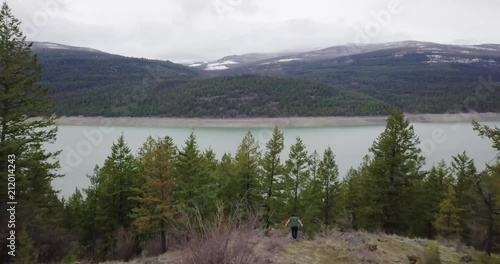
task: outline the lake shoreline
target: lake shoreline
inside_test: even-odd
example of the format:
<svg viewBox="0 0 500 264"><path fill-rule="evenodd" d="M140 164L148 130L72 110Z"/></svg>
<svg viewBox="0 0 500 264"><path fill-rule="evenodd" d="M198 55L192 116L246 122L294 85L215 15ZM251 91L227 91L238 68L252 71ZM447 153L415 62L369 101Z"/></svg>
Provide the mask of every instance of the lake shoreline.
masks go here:
<svg viewBox="0 0 500 264"><path fill-rule="evenodd" d="M300 117L278 118L257 118L225 119L203 118L173 118L151 117L85 117L81 116L75 117L64 117L59 118L56 123L63 126L113 126L136 127L181 127L204 128L242 128L246 127L250 128L269 127L324 127L385 125L387 116L370 116L348 117L335 116L327 117ZM469 123L473 120L480 122L493 122L500 121L500 113L456 113L452 114L404 114L413 123Z"/></svg>

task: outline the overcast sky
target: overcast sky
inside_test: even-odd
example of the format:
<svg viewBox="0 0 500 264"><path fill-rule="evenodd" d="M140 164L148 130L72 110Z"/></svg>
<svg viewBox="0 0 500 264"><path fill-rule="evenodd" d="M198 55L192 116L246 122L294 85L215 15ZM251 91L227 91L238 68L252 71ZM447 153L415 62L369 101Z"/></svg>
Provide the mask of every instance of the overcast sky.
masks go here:
<svg viewBox="0 0 500 264"><path fill-rule="evenodd" d="M7 0L14 13L24 23L24 30L29 40L44 41L94 48L111 53L129 56L162 59L180 62L215 59L228 55L256 52L275 52L317 49L339 44L415 40L457 44L500 43L500 15L500 0L492 0L306 0L134 0Z"/></svg>

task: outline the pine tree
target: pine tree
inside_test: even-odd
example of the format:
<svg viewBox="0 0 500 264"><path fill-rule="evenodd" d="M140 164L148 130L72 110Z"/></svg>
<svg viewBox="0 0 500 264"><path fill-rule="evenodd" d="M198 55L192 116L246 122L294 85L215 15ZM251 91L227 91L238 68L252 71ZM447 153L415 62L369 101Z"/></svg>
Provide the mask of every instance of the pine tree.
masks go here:
<svg viewBox="0 0 500 264"><path fill-rule="evenodd" d="M17 264L28 264L37 263L38 255L38 253L34 245L33 239L31 238L26 230L27 229L22 229L19 235L19 252L15 259L14 263Z"/></svg>
<svg viewBox="0 0 500 264"><path fill-rule="evenodd" d="M102 189L101 193L106 202L103 204L109 215L114 230L120 227L129 228L133 220L130 217L130 213L137 203L129 199L136 196L139 188L142 186L143 182L138 174L137 162L130 149L126 143L123 134L118 138L117 142L112 145L111 149L112 153L108 156L98 175L102 178L100 184Z"/></svg>
<svg viewBox="0 0 500 264"><path fill-rule="evenodd" d="M225 205L226 212L231 212L234 210L239 209L241 202L242 198L241 189L240 190L241 183L240 179L236 175L236 165L233 159L230 154L225 153L222 157L220 162L217 166L216 174L217 194L217 198L221 203Z"/></svg>
<svg viewBox="0 0 500 264"><path fill-rule="evenodd" d="M322 190L322 184L321 180L318 176L318 169L320 161L319 155L316 150L308 157L309 162L308 166L310 178L303 188L304 189L301 194L301 198L303 211L301 211L301 215L302 220L305 224L303 229L309 238L313 238L316 233L322 225L321 216L322 218L322 205L323 205L321 188Z"/></svg>
<svg viewBox="0 0 500 264"><path fill-rule="evenodd" d="M91 213L95 218L91 220L93 256L101 261L105 256L112 256L109 258L116 259L117 253L118 231L130 231L132 227L132 209L137 206L137 201L130 199L141 193L140 189L144 184L138 173L137 161L125 141L122 134L116 142L112 144L111 153L106 159L103 165L96 174L94 179L91 178L91 183L98 188L89 190L89 195L87 201L91 204L93 208L89 208Z"/></svg>
<svg viewBox="0 0 500 264"><path fill-rule="evenodd" d="M461 209L457 205L457 199L456 194L454 189L451 185L448 190L445 198L440 204L439 208L439 212L434 223L433 224L436 229L438 233L445 237L450 238L457 238L461 232L461 228L460 217Z"/></svg>
<svg viewBox="0 0 500 264"><path fill-rule="evenodd" d="M356 169L351 168L341 184L341 188L342 192L344 209L347 215L347 219L352 223L353 228L358 229L363 229L371 231L379 229L383 223L383 217L382 206L379 202L380 198L379 196L380 192L376 192L375 187L376 180L370 173L370 165L372 161L369 156L365 156L361 165Z"/></svg>
<svg viewBox="0 0 500 264"><path fill-rule="evenodd" d="M286 162L286 174L284 179L285 191L285 196L287 196L288 200L289 213L299 214L299 209L303 209L301 205L301 195L305 187L309 184L310 180L310 173L308 165L310 164L309 157L306 147L300 138L296 138L296 143L292 145L290 151L288 160Z"/></svg>
<svg viewBox="0 0 500 264"><path fill-rule="evenodd" d="M98 213L98 192L99 188L98 175L100 168L96 164L92 175L86 175L90 182L90 186L82 190L85 194L84 209L85 212L84 217L82 220L83 233L80 238L80 242L82 246L89 250L85 252L92 260L96 260L97 256L97 234L100 233L97 229L98 227L97 223Z"/></svg>
<svg viewBox="0 0 500 264"><path fill-rule="evenodd" d="M74 193L70 196L64 207L65 211L65 226L70 229L73 233L79 237L83 235L84 222L86 211L85 204L85 200L83 196L81 191L77 188L76 188Z"/></svg>
<svg viewBox="0 0 500 264"><path fill-rule="evenodd" d="M456 183L454 187L455 189L457 206L461 209L460 221L461 225L461 233L460 237L466 241L470 241L471 231L467 223L472 219L470 218L474 205L473 189L474 181L477 171L473 160L464 151L463 153L452 157L451 172L455 179Z"/></svg>
<svg viewBox="0 0 500 264"><path fill-rule="evenodd" d="M449 188L453 188L453 179L450 174L449 169L444 161L440 161L437 166L433 166L423 182L422 187L424 195L422 196L423 202L422 201L424 211L422 215L422 220L419 224L421 229L420 233L425 235L428 237L434 237L436 233L433 223L439 212L441 204L449 192Z"/></svg>
<svg viewBox="0 0 500 264"><path fill-rule="evenodd" d="M423 165L424 159L418 146L420 142L414 131L413 127L400 111L396 111L388 118L386 127L383 133L379 136L370 149L374 156L370 168L371 177L374 177L374 184L372 192L376 195L376 201L382 206L383 220L383 227L385 231L390 232L407 233L413 219L414 208L412 203L417 195L415 186L420 182L423 175L420 171L421 166Z"/></svg>
<svg viewBox="0 0 500 264"><path fill-rule="evenodd" d="M141 234L156 234L160 236L162 252L166 252L167 248L166 243L166 235L168 228L169 221L172 221L174 212L173 205L174 177L175 171L176 148L169 136L155 140L150 137L141 150L139 158L140 176L144 178L145 184L143 188L144 192L140 196L133 198L139 202L138 207L132 209L133 213L134 222Z"/></svg>
<svg viewBox="0 0 500 264"><path fill-rule="evenodd" d="M323 158L319 163L318 176L321 183L321 193L323 204L322 208L323 216L323 224L327 229L333 222L332 216L338 193L339 184L338 177L339 173L338 171L338 167L335 160L335 156L331 148L329 147L324 151Z"/></svg>
<svg viewBox="0 0 500 264"><path fill-rule="evenodd" d="M264 225L267 231L271 224L271 214L273 210L277 210L279 200L278 202L273 195L276 195L275 190L276 186L275 186L278 179L283 170L280 158L280 155L283 150L284 146L284 140L283 133L276 126L273 131L272 137L266 145L266 151L264 156L262 160L263 174L264 208L265 212L264 217Z"/></svg>
<svg viewBox="0 0 500 264"><path fill-rule="evenodd" d="M60 176L53 172L60 166L56 161L59 152L47 152L42 145L52 142L56 139L57 129L55 122L56 117L51 114L53 106L46 88L39 85L41 69L38 63L37 56L31 53L31 45L27 41L20 29L20 21L15 18L6 2L3 2L0 12L0 168L0 186L6 186L5 191L0 192L0 210L5 213L7 202L11 198L7 196L8 166L14 172L16 193L15 200L20 206L16 207L17 224L23 223L23 227L38 236L33 239L35 244L39 243L38 237L48 237L47 231L51 231L55 227L50 225L57 221L56 227L59 223L59 215L48 218L47 212L52 212L60 208L61 204L57 199L57 192L51 187L51 181ZM0 222L6 223L8 214L1 213ZM8 260L5 249L0 252L0 259ZM0 232L5 232L5 225L0 228ZM51 249L52 244L47 244L47 248Z"/></svg>
<svg viewBox="0 0 500 264"><path fill-rule="evenodd" d="M191 216L193 220L198 217L205 219L209 218L215 211L215 206L213 202L216 196L216 190L215 192L216 183L215 179L211 176L206 166L210 166L206 161L198 147L194 133L191 133L185 143L183 149L179 151L177 158L176 169L176 185L174 195L175 200L178 206L184 207Z"/></svg>
<svg viewBox="0 0 500 264"><path fill-rule="evenodd" d="M491 255L494 249L495 235L498 235L499 224L500 220L500 139L500 128L497 127L493 128L473 122L473 129L478 132L481 137L485 137L491 140L493 144L493 148L498 151L496 158L496 162L493 164L488 164L486 170L480 173L476 173L474 180L474 189L477 196L479 207L475 210L478 215L478 220L486 225L486 229L485 240L486 246L485 250L488 255Z"/></svg>
<svg viewBox="0 0 500 264"><path fill-rule="evenodd" d="M259 164L261 157L260 147L251 133L252 132L248 132L243 139L239 146L235 157L236 177L238 180L240 185L237 190L242 194L241 196L242 200L245 205L247 213L254 213L261 200L260 192L261 190L260 182L261 172L261 168Z"/></svg>

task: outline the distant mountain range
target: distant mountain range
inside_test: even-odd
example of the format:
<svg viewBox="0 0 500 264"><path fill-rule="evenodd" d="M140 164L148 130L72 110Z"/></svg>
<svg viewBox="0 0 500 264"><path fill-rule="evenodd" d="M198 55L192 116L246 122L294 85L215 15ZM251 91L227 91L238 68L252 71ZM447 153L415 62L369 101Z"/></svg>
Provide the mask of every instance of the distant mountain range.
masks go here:
<svg viewBox="0 0 500 264"><path fill-rule="evenodd" d="M42 65L42 84L47 85L56 102L56 112L63 115L153 116L240 117L300 115L374 115L385 114L395 108L414 113L436 113L465 111L500 112L500 45L490 44L464 46L412 41L390 43L336 46L308 52L256 53L228 56L215 61L193 63L182 65L166 61L132 58L105 53L97 50L50 43L34 42L33 51L38 54ZM296 107L297 103L286 105L288 101L274 98L279 94L284 96L283 87L278 82L308 90L307 86L320 85L332 89L338 98L321 102L321 112L314 107L311 100L305 100L299 111L282 110ZM175 104L167 98L173 90L186 95L185 104L198 107L204 111L178 111L161 103ZM241 105L230 103L250 97L254 98L250 104L254 110L236 111ZM361 107L343 111L338 109L348 109L341 103L343 98L349 98L349 105L361 95L364 99L358 102ZM214 96L221 107L218 111L215 107L204 108L203 103ZM263 109L269 109L269 103L274 104L273 109L281 110L267 113ZM322 91L309 96L321 97L326 88L317 88ZM273 86L280 86L279 91L273 90ZM297 79L307 79L307 84ZM212 91L221 92L215 96ZM245 82L249 88L245 91ZM302 95L309 94L301 90ZM207 79L216 77L213 81ZM163 102L157 100L163 97Z"/></svg>
<svg viewBox="0 0 500 264"><path fill-rule="evenodd" d="M235 69L239 69L248 73L254 73L272 71L278 71L285 68L291 63L310 63L344 57L352 55L384 50L393 52L393 56L398 57L402 57L407 54L415 53L420 54L424 54L428 57L421 63L444 63L448 62L469 63L481 62L473 59L480 57L489 56L498 57L500 52L500 45L492 44L460 46L456 45L447 45L427 42L409 41L375 44L355 44L335 46L323 49L306 52L284 53L253 53L228 56L215 61L199 63L190 63L185 65L207 71L221 71Z"/></svg>

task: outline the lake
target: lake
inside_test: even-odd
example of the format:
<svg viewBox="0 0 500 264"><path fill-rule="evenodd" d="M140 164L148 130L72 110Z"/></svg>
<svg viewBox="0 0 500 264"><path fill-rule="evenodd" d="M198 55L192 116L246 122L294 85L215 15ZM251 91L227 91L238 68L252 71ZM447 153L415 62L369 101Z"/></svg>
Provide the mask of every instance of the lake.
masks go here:
<svg viewBox="0 0 500 264"><path fill-rule="evenodd" d="M173 138L175 144L181 147L189 134L193 131L197 137L199 146L202 150L212 148L219 158L226 152L235 153L237 148L247 131L251 131L263 149L273 133L271 128L193 128L137 127L125 127L115 126L109 127L87 126L60 126L56 143L45 145L49 151L62 150L60 156L61 172L65 176L52 182L55 188L61 190L61 195L67 197L77 188L85 188L90 184L86 175L90 175L96 165L102 165L107 156L111 154L111 146L122 133L128 145L135 155L148 136L161 137L168 135ZM285 138L285 149L282 155L282 163L286 159L291 144L295 142L295 137L300 137L311 152L316 149L321 155L326 146L332 147L339 167L340 177L343 177L350 167L357 167L368 152L369 148L386 126L380 125L371 126L350 126L291 128L282 128ZM421 141L421 147L426 158L426 169L441 160L451 162L451 156L467 151L468 155L475 159L478 168L484 168L486 163L494 160L496 153L491 146L491 142L480 138L469 123L413 123L415 130ZM494 126L500 126L500 122L484 122L483 124Z"/></svg>

